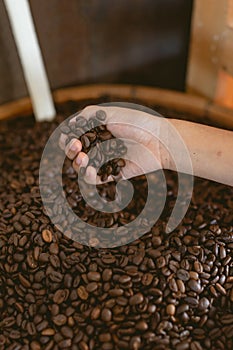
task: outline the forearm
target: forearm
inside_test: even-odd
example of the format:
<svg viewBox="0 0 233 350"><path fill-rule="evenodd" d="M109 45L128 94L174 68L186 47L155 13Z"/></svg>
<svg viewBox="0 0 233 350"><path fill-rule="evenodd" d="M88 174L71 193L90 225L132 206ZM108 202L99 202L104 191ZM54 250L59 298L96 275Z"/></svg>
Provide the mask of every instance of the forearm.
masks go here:
<svg viewBox="0 0 233 350"><path fill-rule="evenodd" d="M176 129L182 138L187 147L192 163L194 175L229 185L233 186L233 132L199 124L180 120L171 119L169 121ZM168 167L172 170L176 170L175 160L171 160ZM171 144L172 140L170 140Z"/></svg>

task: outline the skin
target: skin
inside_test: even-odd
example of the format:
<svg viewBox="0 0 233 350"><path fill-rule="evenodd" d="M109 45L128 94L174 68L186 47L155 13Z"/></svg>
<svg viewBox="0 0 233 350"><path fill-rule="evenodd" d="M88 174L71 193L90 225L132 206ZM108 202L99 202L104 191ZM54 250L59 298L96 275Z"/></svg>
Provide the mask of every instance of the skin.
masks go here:
<svg viewBox="0 0 233 350"><path fill-rule="evenodd" d="M160 169L176 170L176 164L179 163L179 171L187 172L185 166L182 170L182 154L177 152L175 162L168 150L174 148L174 135L167 132L167 124L170 123L170 125L180 136L183 140L187 148L192 164L194 175L222 183L228 185L233 186L233 177L232 173L233 165L233 132L229 131L180 120L160 118L144 112L127 108L110 106L106 107L94 106L88 106L80 114L88 119L95 114L97 110L101 109L105 111L107 115L106 122L108 128L114 136L129 139L133 142L127 145L130 160L126 160L126 166L122 168L121 177L127 179L146 173ZM73 162L74 169L78 172L81 167L87 167L86 172L85 179L87 183L97 184L101 183L100 178L98 177L94 168L88 165L88 156L82 150L82 146L80 141L76 139L72 139L69 144L65 147L66 135L62 134L60 140L60 147L64 150L66 154ZM156 138L159 129L159 135L167 133L166 147ZM106 182L114 180L110 175Z"/></svg>

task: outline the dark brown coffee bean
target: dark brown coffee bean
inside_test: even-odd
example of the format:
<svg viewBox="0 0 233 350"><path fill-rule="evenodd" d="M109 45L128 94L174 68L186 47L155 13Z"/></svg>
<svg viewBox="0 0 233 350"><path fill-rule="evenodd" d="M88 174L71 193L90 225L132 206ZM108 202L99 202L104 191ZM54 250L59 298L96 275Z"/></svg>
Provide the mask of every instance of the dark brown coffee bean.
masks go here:
<svg viewBox="0 0 233 350"><path fill-rule="evenodd" d="M8 328L12 327L15 323L15 318L10 316L11 317L7 317L3 319L2 324L3 327Z"/></svg>
<svg viewBox="0 0 233 350"><path fill-rule="evenodd" d="M210 287L210 291L212 295L216 298L218 298L218 294L216 290L212 284Z"/></svg>
<svg viewBox="0 0 233 350"><path fill-rule="evenodd" d="M88 149L90 145L90 141L88 137L86 135L82 135L84 136L81 136L81 143L82 143L84 148L87 149Z"/></svg>
<svg viewBox="0 0 233 350"><path fill-rule="evenodd" d="M6 338L2 333L0 336L0 346L2 346L3 347L6 342Z"/></svg>
<svg viewBox="0 0 233 350"><path fill-rule="evenodd" d="M122 275L121 277L120 275L119 282L119 283L123 284L127 283L131 281L131 277L127 275Z"/></svg>
<svg viewBox="0 0 233 350"><path fill-rule="evenodd" d="M226 314L222 316L221 316L220 320L222 324L233 324L233 314Z"/></svg>
<svg viewBox="0 0 233 350"><path fill-rule="evenodd" d="M67 320L67 317L66 316L62 314L59 314L53 317L53 322L58 326L66 325L65 324Z"/></svg>
<svg viewBox="0 0 233 350"><path fill-rule="evenodd" d="M93 272L95 271L91 272L93 271L89 272L88 271L87 277L89 281L96 281L96 282L100 281L101 276L99 272Z"/></svg>
<svg viewBox="0 0 233 350"><path fill-rule="evenodd" d="M199 303L198 300L193 297L187 297L186 296L185 301L191 308L193 308L197 307Z"/></svg>
<svg viewBox="0 0 233 350"><path fill-rule="evenodd" d="M120 158L117 162L117 166L122 167L124 167L126 164L124 160L125 159Z"/></svg>
<svg viewBox="0 0 233 350"><path fill-rule="evenodd" d="M98 288L98 284L95 282L90 282L92 283L88 283L86 287L86 291L90 293L96 291Z"/></svg>
<svg viewBox="0 0 233 350"><path fill-rule="evenodd" d="M103 333L99 335L99 338L100 342L107 343L105 342L110 342L111 340L111 334L109 333Z"/></svg>
<svg viewBox="0 0 233 350"><path fill-rule="evenodd" d="M62 171L64 198L59 199L57 178L48 156L46 165L48 173L45 191L49 206L45 209L42 204L39 185L39 172L41 155L47 138L64 118L64 114L70 114L82 108L73 101L62 107L62 116L51 123L34 123L29 117L0 124L0 147L3 151L0 157L1 174L0 195L0 306L0 348L29 350L33 349L57 350L61 348L74 350L155 349L228 350L233 348L233 331L232 314L233 292L232 261L233 252L232 213L232 190L226 186L200 179L195 180L195 196L192 200L188 211L178 228L168 235L164 232L178 189L173 172L166 173L168 193L166 207L159 221L150 229L150 219L141 218L140 225L148 229L142 238L137 238L141 228L128 229L127 224L136 219L145 207L148 188L146 179L142 176L130 180L134 187L134 197L125 209L111 213L94 210L94 200L93 207L88 205L82 195L77 181L78 177L69 159L65 160ZM98 113L88 120L76 115L69 124L66 135L67 143L74 139L84 139L83 150L90 153L89 165L98 167L101 162L105 163L98 171L98 175L103 178L119 173L126 162L120 157L128 151L122 140L115 139L105 124L97 125L105 121L97 118ZM112 182L97 187L98 194L107 201L121 200L126 192L116 193L116 184ZM85 221L92 226L113 227L112 235L95 236L93 229L85 229ZM163 186L158 173L151 175L157 186L157 192L152 194L160 205L160 190ZM76 223L64 207L65 196L74 213L84 222ZM102 241L108 247L110 237L116 248L101 248ZM51 225L50 215L55 216L56 226ZM79 243L80 239L87 242L89 247ZM17 128L17 135L11 131ZM115 158L107 161L108 156ZM80 173L86 173L84 167ZM149 212L154 212L151 206Z"/></svg>
<svg viewBox="0 0 233 350"><path fill-rule="evenodd" d="M180 280L184 281L188 281L190 277L189 272L183 269L179 269L177 272L177 276Z"/></svg>
<svg viewBox="0 0 233 350"><path fill-rule="evenodd" d="M145 273L142 277L142 284L146 286L148 286L152 283L153 279L153 275L150 273Z"/></svg>
<svg viewBox="0 0 233 350"><path fill-rule="evenodd" d="M64 326L62 328L61 326L61 331L62 335L66 338L70 338L72 339L74 335L73 331L70 327Z"/></svg>
<svg viewBox="0 0 233 350"><path fill-rule="evenodd" d="M107 254L103 256L102 255L101 260L104 262L102 263L109 264L114 264L116 260L116 259L113 255Z"/></svg>
<svg viewBox="0 0 233 350"><path fill-rule="evenodd" d="M136 323L135 328L141 331L146 331L148 329L148 325L145 321L141 320L140 321Z"/></svg>
<svg viewBox="0 0 233 350"><path fill-rule="evenodd" d="M79 346L80 350L89 350L89 348L87 344L83 341L82 340L79 344Z"/></svg>
<svg viewBox="0 0 233 350"><path fill-rule="evenodd" d="M130 297L129 302L130 305L138 305L142 303L144 299L143 295L140 293L138 293Z"/></svg>
<svg viewBox="0 0 233 350"><path fill-rule="evenodd" d="M60 131L65 134L68 134L70 132L70 128L66 125L64 124L60 127Z"/></svg>
<svg viewBox="0 0 233 350"><path fill-rule="evenodd" d="M101 121L105 121L107 116L105 111L101 110L98 110L96 113L96 118Z"/></svg>
<svg viewBox="0 0 233 350"><path fill-rule="evenodd" d="M71 347L72 343L72 340L70 339L67 339L63 340L58 343L59 347L59 348L63 349L67 349L67 348Z"/></svg>
<svg viewBox="0 0 233 350"><path fill-rule="evenodd" d="M57 243L52 243L49 248L50 253L55 255L59 253L59 248Z"/></svg>
<svg viewBox="0 0 233 350"><path fill-rule="evenodd" d="M25 215L23 215L20 217L20 221L23 226L29 226L31 223L31 221L29 217Z"/></svg>
<svg viewBox="0 0 233 350"><path fill-rule="evenodd" d="M178 292L178 287L175 279L173 278L169 280L169 286L171 290L171 291L176 292Z"/></svg>
<svg viewBox="0 0 233 350"><path fill-rule="evenodd" d="M104 282L111 280L112 276L112 270L110 269L104 269L102 275L103 281L106 281Z"/></svg>
<svg viewBox="0 0 233 350"><path fill-rule="evenodd" d="M202 273L203 272L203 268L202 264L198 261L195 261L194 264L194 268L197 273Z"/></svg>
<svg viewBox="0 0 233 350"><path fill-rule="evenodd" d="M190 344L190 349L193 350L203 350L202 346L201 345L198 341L195 341Z"/></svg>
<svg viewBox="0 0 233 350"><path fill-rule="evenodd" d="M224 247L225 246L220 246L220 259L225 259L226 257L226 251Z"/></svg>
<svg viewBox="0 0 233 350"><path fill-rule="evenodd" d="M210 304L209 298L208 300L206 297L204 297L200 299L199 304L198 306L200 310L204 310L208 309L208 308Z"/></svg>
<svg viewBox="0 0 233 350"><path fill-rule="evenodd" d="M104 322L108 322L111 321L112 317L112 313L110 309L106 308L104 308L101 312L101 318Z"/></svg>
<svg viewBox="0 0 233 350"><path fill-rule="evenodd" d="M202 288L199 282L193 279L191 279L188 281L188 285L191 290L199 294L200 292L201 294Z"/></svg>
<svg viewBox="0 0 233 350"><path fill-rule="evenodd" d="M216 283L215 287L217 288L215 289L223 295L226 295L226 291L224 287L222 286L220 285L222 284Z"/></svg>
<svg viewBox="0 0 233 350"><path fill-rule="evenodd" d="M190 347L189 341L188 343L185 339L185 341L179 342L175 348L177 350L188 350Z"/></svg>
<svg viewBox="0 0 233 350"><path fill-rule="evenodd" d="M30 288L31 286L30 280L29 282L20 272L19 277L20 283L26 288Z"/></svg>
<svg viewBox="0 0 233 350"><path fill-rule="evenodd" d="M69 291L68 293L68 290L57 290L54 295L53 300L53 302L57 304L61 304L67 299Z"/></svg>
<svg viewBox="0 0 233 350"><path fill-rule="evenodd" d="M80 298L80 299L85 300L87 300L89 295L84 286L80 286L79 288L78 286L77 293Z"/></svg>
<svg viewBox="0 0 233 350"><path fill-rule="evenodd" d="M162 256L160 257L156 260L157 267L160 268L164 267L166 264L165 258Z"/></svg>
<svg viewBox="0 0 233 350"><path fill-rule="evenodd" d="M100 317L101 309L101 308L97 306L92 310L91 315L91 319L94 320L98 319Z"/></svg>
<svg viewBox="0 0 233 350"><path fill-rule="evenodd" d="M177 279L176 283L177 285L178 290L183 294L187 291L186 290L185 283L181 280Z"/></svg>

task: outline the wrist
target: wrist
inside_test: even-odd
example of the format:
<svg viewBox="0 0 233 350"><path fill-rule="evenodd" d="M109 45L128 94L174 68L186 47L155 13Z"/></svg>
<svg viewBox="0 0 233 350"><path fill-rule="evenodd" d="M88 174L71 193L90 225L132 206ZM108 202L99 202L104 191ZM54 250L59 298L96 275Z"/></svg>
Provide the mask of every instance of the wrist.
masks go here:
<svg viewBox="0 0 233 350"><path fill-rule="evenodd" d="M160 134L159 145L160 153L161 165L162 169L169 170L174 170L174 166L170 150L170 147L172 147L172 142L171 137L169 137L170 131L169 133L169 128L168 123L169 123L175 126L176 122L176 121L172 119L163 118L161 119L160 130Z"/></svg>

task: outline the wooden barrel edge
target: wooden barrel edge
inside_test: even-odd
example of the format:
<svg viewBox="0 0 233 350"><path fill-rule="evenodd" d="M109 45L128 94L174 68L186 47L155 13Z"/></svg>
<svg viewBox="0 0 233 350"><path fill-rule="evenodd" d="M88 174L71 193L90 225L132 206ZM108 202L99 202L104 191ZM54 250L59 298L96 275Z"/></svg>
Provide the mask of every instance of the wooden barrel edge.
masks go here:
<svg viewBox="0 0 233 350"><path fill-rule="evenodd" d="M213 103L205 98L180 92L152 87L133 85L103 84L93 84L91 85L87 85L58 89L53 92L53 95L55 103L62 103L70 100L81 101L87 99L96 99L105 96L111 96L112 98L132 100L138 99L145 103L161 106L178 112L187 113L187 120L189 120L189 116L190 114L194 115L197 122L206 122L219 127L227 128L233 130L233 110ZM28 115L32 113L32 105L29 98L24 98L4 104L0 106L0 120L12 118L18 116Z"/></svg>

